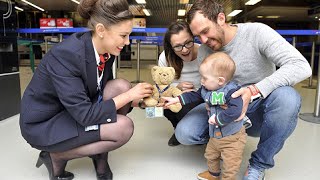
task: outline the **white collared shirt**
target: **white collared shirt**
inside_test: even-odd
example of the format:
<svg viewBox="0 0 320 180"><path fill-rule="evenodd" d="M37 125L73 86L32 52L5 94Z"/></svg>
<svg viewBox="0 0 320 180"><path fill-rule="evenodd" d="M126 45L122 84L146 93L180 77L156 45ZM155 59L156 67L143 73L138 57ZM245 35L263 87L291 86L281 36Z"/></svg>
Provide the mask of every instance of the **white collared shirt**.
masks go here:
<svg viewBox="0 0 320 180"><path fill-rule="evenodd" d="M100 86L100 82L103 76L103 71L102 74L99 78L98 67L97 69L96 67L97 82L97 90ZM97 67L99 66L100 58L100 57L94 45L93 46L95 54L96 61L97 65Z"/></svg>
<svg viewBox="0 0 320 180"><path fill-rule="evenodd" d="M97 71L97 90L100 86L100 83L102 79L103 76L104 68L100 77L99 76L98 68L97 67L96 73ZM100 57L94 45L93 46L95 54L95 55L97 66L98 67L100 62ZM110 55L109 53L108 59L110 59Z"/></svg>

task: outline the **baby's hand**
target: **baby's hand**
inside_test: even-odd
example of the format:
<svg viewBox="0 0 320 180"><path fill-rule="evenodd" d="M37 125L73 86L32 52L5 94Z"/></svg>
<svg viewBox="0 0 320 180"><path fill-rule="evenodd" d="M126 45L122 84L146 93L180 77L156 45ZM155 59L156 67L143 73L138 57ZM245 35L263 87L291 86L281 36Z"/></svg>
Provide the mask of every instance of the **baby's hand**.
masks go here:
<svg viewBox="0 0 320 180"><path fill-rule="evenodd" d="M170 97L161 97L161 99L163 99L165 101L164 106L167 107L173 104L179 103L179 98L177 97L174 98Z"/></svg>
<svg viewBox="0 0 320 180"><path fill-rule="evenodd" d="M216 125L217 124L216 121L216 115L214 114L209 118L208 123L212 125Z"/></svg>
<svg viewBox="0 0 320 180"><path fill-rule="evenodd" d="M166 104L164 103L160 103L160 102L155 106L160 107L162 107Z"/></svg>

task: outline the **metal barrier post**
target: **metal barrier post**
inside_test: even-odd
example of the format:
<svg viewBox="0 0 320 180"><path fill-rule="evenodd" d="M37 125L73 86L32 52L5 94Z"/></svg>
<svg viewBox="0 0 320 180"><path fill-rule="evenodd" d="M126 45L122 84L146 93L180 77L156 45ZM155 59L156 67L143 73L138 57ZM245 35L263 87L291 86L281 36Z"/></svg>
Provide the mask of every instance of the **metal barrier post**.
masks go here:
<svg viewBox="0 0 320 180"><path fill-rule="evenodd" d="M137 40L137 69L136 80L134 81L131 82L133 83L138 83L142 82L140 80L140 44L141 40Z"/></svg>
<svg viewBox="0 0 320 180"><path fill-rule="evenodd" d="M296 48L296 36L294 36L292 41L292 45Z"/></svg>
<svg viewBox="0 0 320 180"><path fill-rule="evenodd" d="M121 52L118 57L117 55L117 67L116 65L117 69L120 69L121 61Z"/></svg>
<svg viewBox="0 0 320 180"><path fill-rule="evenodd" d="M63 40L63 34L59 34L59 42L62 42Z"/></svg>
<svg viewBox="0 0 320 180"><path fill-rule="evenodd" d="M33 45L31 41L30 40L29 48L29 52L30 64L32 72L34 73L35 67L35 56L33 50Z"/></svg>
<svg viewBox="0 0 320 180"><path fill-rule="evenodd" d="M45 53L49 52L48 51L48 38L44 38L45 40Z"/></svg>
<svg viewBox="0 0 320 180"><path fill-rule="evenodd" d="M316 98L314 110L314 113L304 113L299 115L299 116L301 119L306 121L309 122L320 124L320 119L319 115L320 105L319 107L320 101L320 66L320 51L319 53L318 70L317 87L316 94Z"/></svg>
<svg viewBox="0 0 320 180"><path fill-rule="evenodd" d="M313 72L314 67L314 63L315 51L315 41L313 41L312 44L312 49L311 56L310 65ZM309 82L308 86L303 86L303 88L315 89L317 87L313 86L313 79L312 74L309 78Z"/></svg>
<svg viewBox="0 0 320 180"><path fill-rule="evenodd" d="M319 53L318 68L318 78L316 98L315 106L314 111L314 115L315 117L319 117L319 113L320 107L319 109L320 99L320 66L319 68L320 64L319 66L320 58L320 50L319 48ZM320 120L319 118L318 120Z"/></svg>

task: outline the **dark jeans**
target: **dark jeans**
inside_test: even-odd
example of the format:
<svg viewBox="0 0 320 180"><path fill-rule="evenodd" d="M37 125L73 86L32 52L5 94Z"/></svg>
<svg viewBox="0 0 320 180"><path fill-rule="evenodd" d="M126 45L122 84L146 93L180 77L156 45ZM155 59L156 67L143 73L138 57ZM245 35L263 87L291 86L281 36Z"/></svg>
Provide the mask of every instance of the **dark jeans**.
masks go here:
<svg viewBox="0 0 320 180"><path fill-rule="evenodd" d="M191 110L195 107L201 103L199 102L193 102L195 103L191 103L181 107L183 108L177 113L172 112L171 110L167 109L164 110L164 115L172 124L172 125L174 128L175 129L180 120Z"/></svg>

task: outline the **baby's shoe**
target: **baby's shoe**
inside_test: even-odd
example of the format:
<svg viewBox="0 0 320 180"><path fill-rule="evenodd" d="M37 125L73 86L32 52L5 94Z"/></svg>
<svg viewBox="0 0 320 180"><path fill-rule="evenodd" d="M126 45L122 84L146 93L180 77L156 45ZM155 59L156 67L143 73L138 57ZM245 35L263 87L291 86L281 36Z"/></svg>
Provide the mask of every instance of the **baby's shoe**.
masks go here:
<svg viewBox="0 0 320 180"><path fill-rule="evenodd" d="M219 180L219 176L213 176L209 171L205 171L203 172L198 174L197 178L200 180Z"/></svg>

